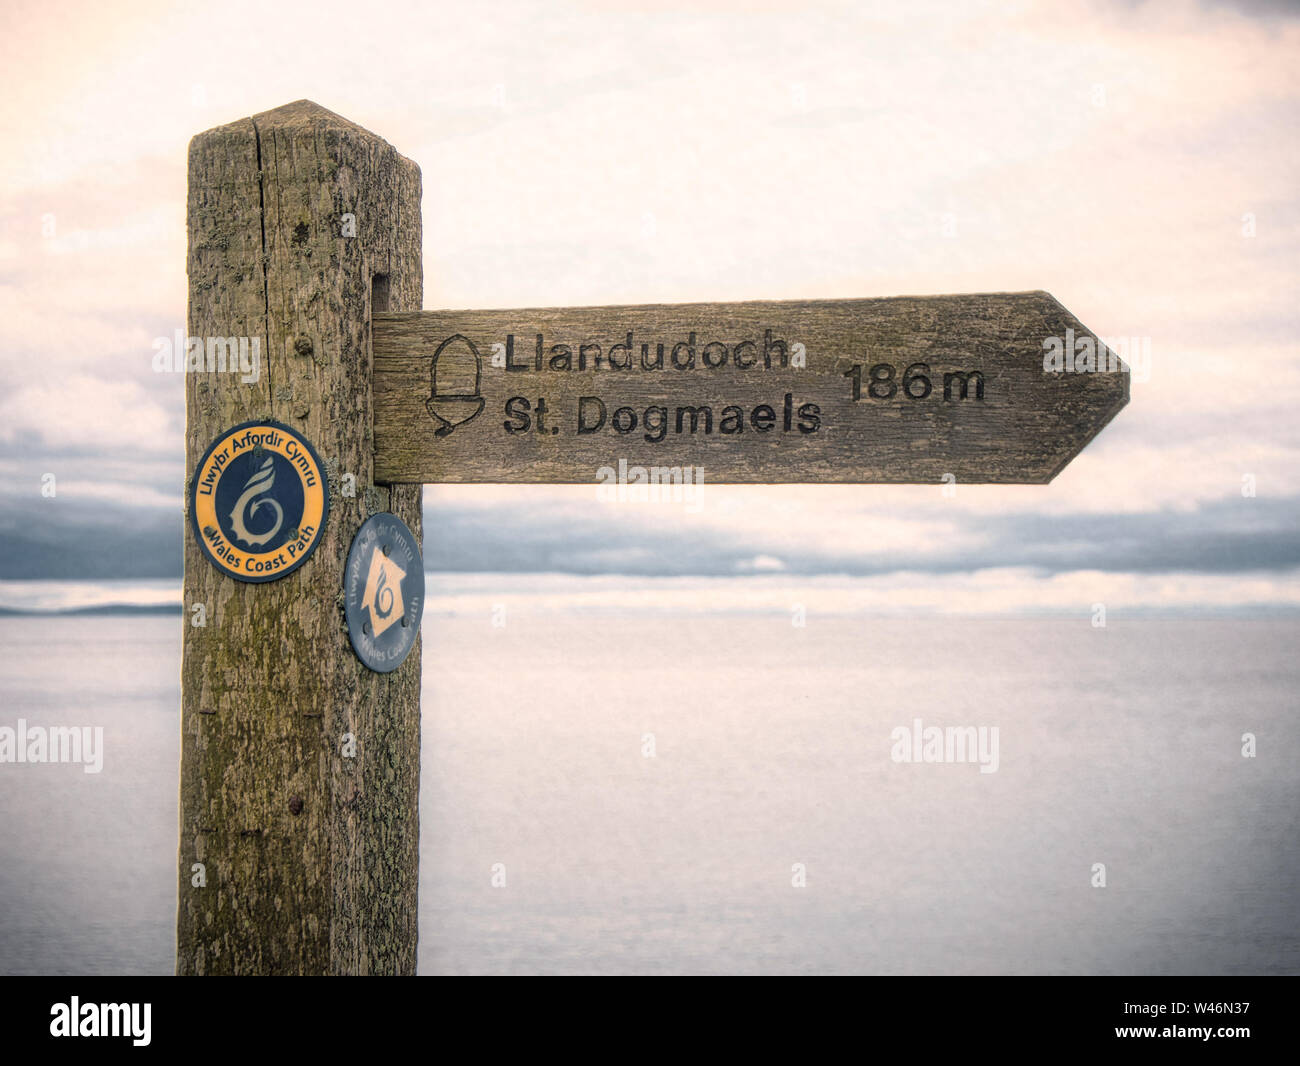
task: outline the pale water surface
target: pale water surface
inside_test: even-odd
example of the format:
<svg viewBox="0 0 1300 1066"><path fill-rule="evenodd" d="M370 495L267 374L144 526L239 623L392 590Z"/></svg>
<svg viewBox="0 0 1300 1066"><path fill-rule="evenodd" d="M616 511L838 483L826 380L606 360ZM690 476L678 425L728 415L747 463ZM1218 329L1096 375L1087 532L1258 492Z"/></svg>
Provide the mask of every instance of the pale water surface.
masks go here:
<svg viewBox="0 0 1300 1066"><path fill-rule="evenodd" d="M1300 621L1119 621L1095 630L1087 620L888 619L813 612L799 629L788 610L738 609L724 597L690 610L679 595L631 609L617 589L549 611L501 586L441 601L435 593L425 618L420 961L421 973L1300 973L1300 774L1297 770ZM0 618L0 724L103 725L106 751L102 774L71 766L0 765L0 973L169 973L173 962L180 617ZM891 729L923 723L999 727L1000 768L892 762ZM1091 866L1106 863L1107 888L1091 888ZM1244 732L1258 737L1258 757L1241 757ZM794 863L806 868L806 888L792 887Z"/></svg>

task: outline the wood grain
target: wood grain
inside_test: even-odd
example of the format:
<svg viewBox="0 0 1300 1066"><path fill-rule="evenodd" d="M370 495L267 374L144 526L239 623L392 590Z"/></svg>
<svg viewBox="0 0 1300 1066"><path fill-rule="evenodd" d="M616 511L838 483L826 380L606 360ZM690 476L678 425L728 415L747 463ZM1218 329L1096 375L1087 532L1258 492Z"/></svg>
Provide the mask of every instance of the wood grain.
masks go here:
<svg viewBox="0 0 1300 1066"><path fill-rule="evenodd" d="M221 372L187 374L187 471L221 430L247 420L269 418L291 425L313 443L329 474L330 510L321 544L304 566L280 581L255 585L231 580L208 563L186 525L184 603L207 605L207 627L184 626L177 972L181 974L413 973L415 968L417 923L420 647L393 674L372 674L353 656L344 627L341 592L345 555L360 524L373 510L393 510L421 536L421 488L374 485L369 320L373 302L399 310L417 309L422 297L420 171L383 140L306 100L200 134L189 145L189 334L259 337L263 354L262 374L255 384ZM343 734L356 736L356 759L341 756ZM207 887L192 885L194 863L206 866ZM356 237L343 236L344 213L356 215ZM354 475L356 494L341 495L342 475Z"/></svg>
<svg viewBox="0 0 1300 1066"><path fill-rule="evenodd" d="M706 481L716 483L846 482L857 483L939 482L948 473L961 483L1044 483L1050 481L1128 401L1129 372L1049 373L1042 368L1045 338L1092 338L1104 366L1108 350L1048 293L1030 292L880 299L392 313L374 315L375 477L386 482L591 482L620 459L646 466L703 466ZM440 435L430 362L443 343L458 334L471 344L481 360L482 413ZM893 367L894 395L884 380L869 396L871 367ZM959 371L982 374L983 397L973 376L962 400ZM915 368L906 395L902 375L915 364L924 364L930 391ZM491 365L508 342L514 371ZM862 399L853 401L851 367L860 365ZM444 404L453 419L473 409L464 400ZM791 366L796 342L806 349L806 367ZM711 408L712 429L697 409L694 432L690 408ZM663 409L670 428L659 436L657 407ZM510 414L523 410L520 399L528 401L528 425ZM535 413L540 398L547 410L539 433ZM596 432L579 433L597 423L602 403L607 418ZM573 368L553 370L564 358L568 346ZM644 369L657 362L662 343L664 369ZM584 345L587 367L576 368ZM542 369L536 369L539 333Z"/></svg>

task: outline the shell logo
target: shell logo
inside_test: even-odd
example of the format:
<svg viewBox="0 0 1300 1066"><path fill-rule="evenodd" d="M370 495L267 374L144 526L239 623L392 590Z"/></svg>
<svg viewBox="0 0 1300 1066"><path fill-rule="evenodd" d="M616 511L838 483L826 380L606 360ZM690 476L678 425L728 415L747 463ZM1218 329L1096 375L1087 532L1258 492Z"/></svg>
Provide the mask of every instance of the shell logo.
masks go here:
<svg viewBox="0 0 1300 1066"><path fill-rule="evenodd" d="M207 449L192 475L189 496L190 523L195 537L204 554L223 574L241 581L258 583L280 579L303 565L319 545L329 511L328 481L317 453L301 433L284 424L266 419L242 423L225 431Z"/></svg>
<svg viewBox="0 0 1300 1066"><path fill-rule="evenodd" d="M469 422L483 410L485 401L480 394L481 359L475 346L464 335L456 334L443 341L436 350L430 365L431 381L431 394L425 404L429 414L439 424L434 436L445 437L457 427Z"/></svg>

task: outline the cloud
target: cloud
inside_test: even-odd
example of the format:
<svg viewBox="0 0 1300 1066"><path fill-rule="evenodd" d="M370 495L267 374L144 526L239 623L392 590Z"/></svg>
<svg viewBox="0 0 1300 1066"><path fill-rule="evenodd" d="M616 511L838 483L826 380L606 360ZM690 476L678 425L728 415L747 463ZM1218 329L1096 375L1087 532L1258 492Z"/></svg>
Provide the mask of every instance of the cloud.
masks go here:
<svg viewBox="0 0 1300 1066"><path fill-rule="evenodd" d="M487 19L475 10L397 2L389 17L404 33L341 24L303 3L273 7L234 0L219 13L152 3L80 20L74 35L58 7L14 0L0 53L11 87L0 117L7 150L0 164L0 352L7 386L0 401L0 540L12 572L111 575L122 566L171 574L179 560L183 379L151 372L152 340L184 325L186 142L197 131L306 95L380 133L423 166L426 306L506 307L1047 289L1097 333L1150 339L1153 371L1121 416L1048 487L958 487L950 500L933 487L704 488L702 513L595 506L582 488L430 488L429 561L445 569L778 576L1030 573L1034 589L1072 573L1127 574L1154 590L1163 572L1249 583L1293 571L1300 468L1297 161L1290 132L1300 118L1299 25L1288 7L1270 2L1069 5L764 3L588 4L553 13L507 1ZM33 494L43 471L59 475L58 506ZM319 67L320 54L346 54L347 78ZM139 59L185 54L183 66ZM918 33L918 12L943 16ZM1241 497L1248 474L1260 495Z"/></svg>
<svg viewBox="0 0 1300 1066"><path fill-rule="evenodd" d="M949 534L933 545L934 525L920 520L913 544L906 544L907 519L890 519L893 531L879 539L870 518L820 507L801 512L771 508L760 490L749 490L749 503L726 514L689 514L671 505L624 504L603 506L577 501L569 489L539 488L526 501L459 507L444 500L426 502L424 553L427 568L443 572L561 573L575 575L617 574L650 577L721 577L744 574L879 576L892 574L941 575L1010 569L1048 577L1081 572L1135 575L1290 574L1300 566L1300 495L1278 499L1244 498L1215 502L1191 511L1117 514L967 514L951 517ZM179 577L183 528L178 486L60 481L57 499L41 498L38 479L31 479L26 493L4 497L0 525L0 579L24 576L74 578Z"/></svg>
<svg viewBox="0 0 1300 1066"><path fill-rule="evenodd" d="M145 509L126 502L112 503L97 499L93 502L37 498L15 506L11 500L0 515L0 579L85 579L180 578L182 563L182 525L179 513L172 509Z"/></svg>
<svg viewBox="0 0 1300 1066"><path fill-rule="evenodd" d="M102 449L120 452L151 453L168 450L173 455L181 455L175 413L146 393L145 388L133 381L105 380L80 373L62 377L51 377L40 383L23 386L0 400L0 443L11 444L19 440L39 442L53 452L74 446L90 451Z"/></svg>
<svg viewBox="0 0 1300 1066"><path fill-rule="evenodd" d="M906 518L887 521L896 532L881 538L868 515L839 516L829 506L793 513L772 509L761 490L750 490L749 506L726 513L689 514L682 505L615 504L605 507L579 506L555 490L531 495L530 506L515 502L458 509L441 502L427 504L425 559L431 569L453 571L545 571L581 574L612 572L650 576L708 576L777 571L800 574L952 573L1014 566L1049 575L1080 571L1140 573L1219 573L1285 571L1300 566L1300 496L1270 499L1240 497L1211 503L1193 510L1109 514L969 513L950 516L947 535L934 543L934 524L921 519L909 544Z"/></svg>

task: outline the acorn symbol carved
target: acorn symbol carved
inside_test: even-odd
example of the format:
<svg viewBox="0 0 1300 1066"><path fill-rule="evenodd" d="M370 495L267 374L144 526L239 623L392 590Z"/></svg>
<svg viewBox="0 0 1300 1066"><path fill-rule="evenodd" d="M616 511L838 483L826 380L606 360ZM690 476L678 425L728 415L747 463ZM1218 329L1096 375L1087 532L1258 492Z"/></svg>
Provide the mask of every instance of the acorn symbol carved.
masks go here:
<svg viewBox="0 0 1300 1066"><path fill-rule="evenodd" d="M485 402L479 393L480 387L481 359L475 346L465 336L457 334L446 339L438 347L431 361L431 395L426 402L427 411L439 425L434 434L439 437L447 436L458 426L468 422L482 412Z"/></svg>

